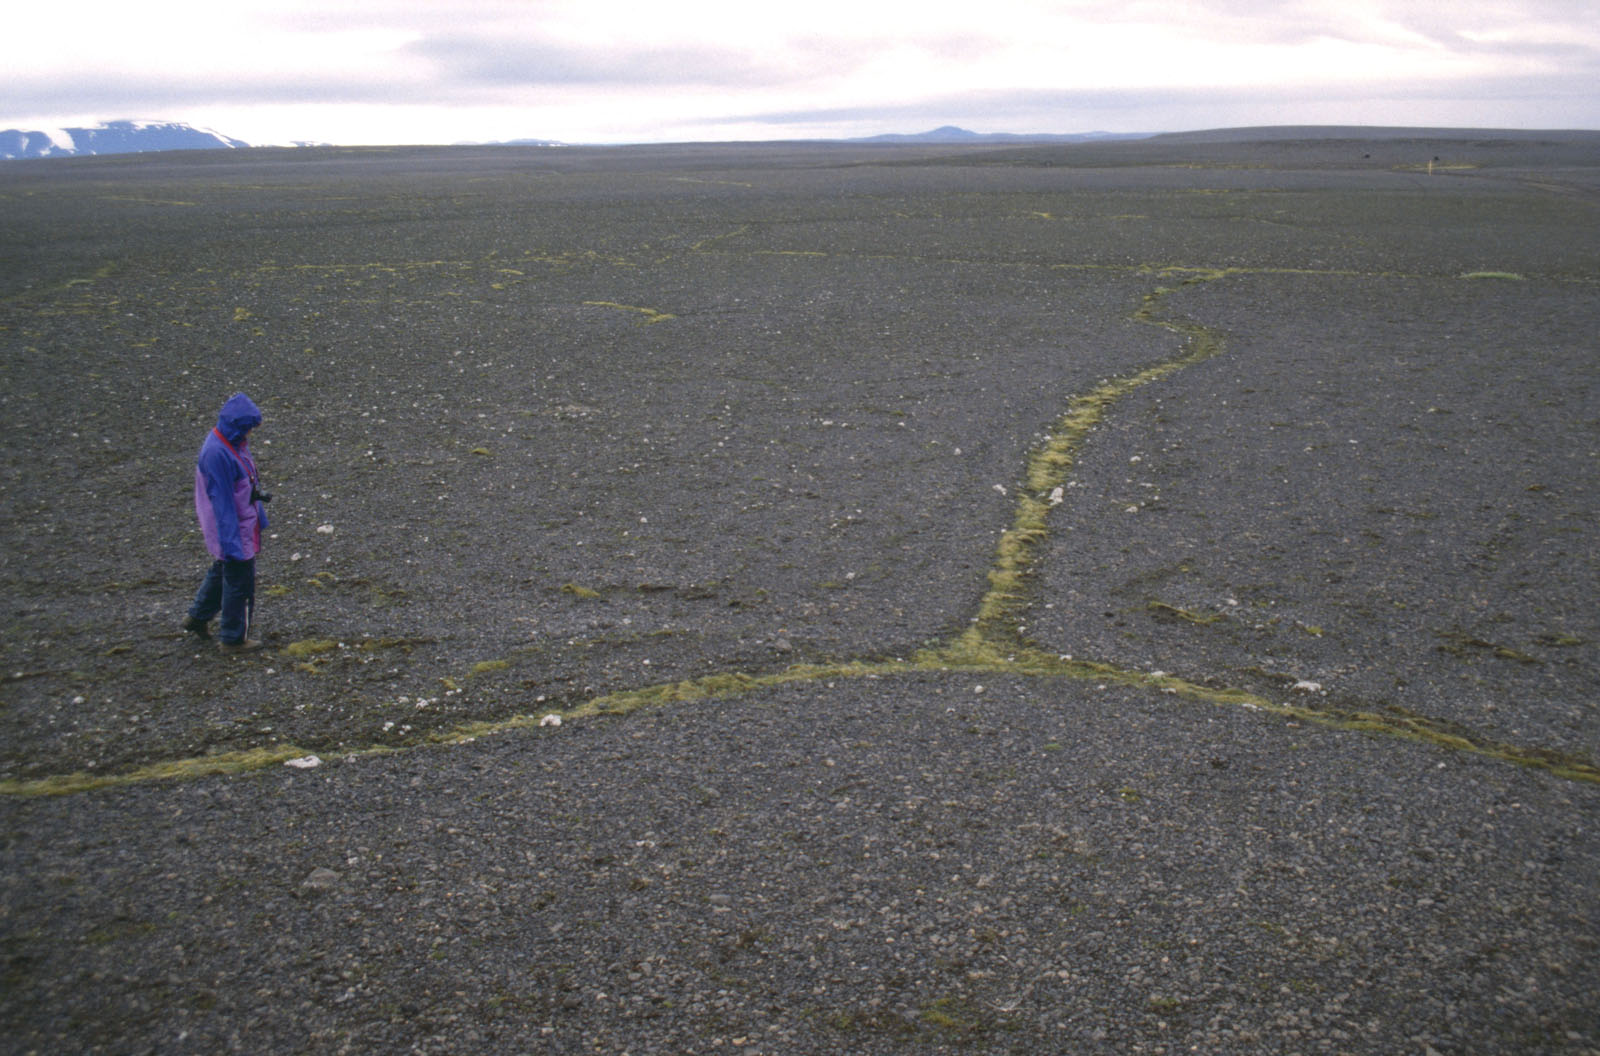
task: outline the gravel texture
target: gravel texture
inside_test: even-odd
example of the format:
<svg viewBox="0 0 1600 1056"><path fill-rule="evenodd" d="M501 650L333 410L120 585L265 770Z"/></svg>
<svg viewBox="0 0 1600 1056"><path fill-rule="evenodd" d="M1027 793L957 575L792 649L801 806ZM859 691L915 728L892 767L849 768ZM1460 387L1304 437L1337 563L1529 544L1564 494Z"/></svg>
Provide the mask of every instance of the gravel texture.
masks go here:
<svg viewBox="0 0 1600 1056"><path fill-rule="evenodd" d="M0 170L0 586L8 607L0 689L0 1029L15 1052L1600 1053L1596 563L1600 136L1483 136L979 149L744 147L249 152L19 163ZM176 627L205 563L187 504L193 453L223 398L240 388L266 411L255 446L275 502L257 609L262 655L224 658Z"/></svg>
<svg viewBox="0 0 1600 1056"><path fill-rule="evenodd" d="M6 891L11 966L8 1034L21 1050L667 1052L1386 1052L1585 1051L1595 1037L1596 789L1384 737L1335 734L1145 692L951 673L813 684L683 709L662 709L349 763L10 804Z"/></svg>
<svg viewBox="0 0 1600 1056"><path fill-rule="evenodd" d="M1599 738L1600 553L1593 538L1600 493L1595 411L1600 405L1592 336L1594 292L1575 298L1560 286L1532 281L1230 275L1173 300L1224 333L1226 353L1130 396L1088 446L1045 562L1033 633L1099 658L1239 681L1240 672L1309 681L1364 706L1398 706L1462 724L1485 735L1592 755ZM1184 649L1172 651L1172 624L1185 624Z"/></svg>

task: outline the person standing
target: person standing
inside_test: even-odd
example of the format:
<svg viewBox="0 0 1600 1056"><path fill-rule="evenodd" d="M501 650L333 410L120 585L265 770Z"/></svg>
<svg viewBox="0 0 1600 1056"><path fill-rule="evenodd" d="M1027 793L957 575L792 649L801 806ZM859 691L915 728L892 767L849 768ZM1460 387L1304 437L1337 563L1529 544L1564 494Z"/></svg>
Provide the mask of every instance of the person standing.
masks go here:
<svg viewBox="0 0 1600 1056"><path fill-rule="evenodd" d="M195 473L194 494L196 513L208 552L214 560L197 593L183 625L185 631L209 638L209 621L220 613L217 640L222 651L246 651L260 648L261 643L248 637L255 587L255 560L267 520L264 504L272 497L261 490L258 472L248 446L248 433L262 423L262 412L246 394L238 393L227 400L199 451Z"/></svg>

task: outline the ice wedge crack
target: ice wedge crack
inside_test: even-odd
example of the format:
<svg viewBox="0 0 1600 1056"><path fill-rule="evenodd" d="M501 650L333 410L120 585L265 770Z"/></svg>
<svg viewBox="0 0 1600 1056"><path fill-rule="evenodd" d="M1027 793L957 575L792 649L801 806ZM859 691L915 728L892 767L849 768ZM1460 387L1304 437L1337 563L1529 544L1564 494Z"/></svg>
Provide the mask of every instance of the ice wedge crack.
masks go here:
<svg viewBox="0 0 1600 1056"><path fill-rule="evenodd" d="M990 646L1017 641L1016 614L1025 603L1025 578L1047 533L1047 517L1053 506L1051 495L1066 484L1077 457L1091 430L1104 419L1109 409L1129 393L1222 352L1221 336L1200 325L1166 320L1159 315L1160 303L1169 290L1159 289L1145 296L1133 318L1178 333L1186 339L1180 354L1134 374L1105 381L1089 392L1074 398L1061 418L1054 423L1047 441L1030 457L1026 471L1026 486L1018 500L1011 527L1002 533L988 577L989 589L981 601L974 624L964 632L962 647L975 655L991 652ZM1197 273L1189 282L1214 280L1228 273L1212 269L1188 269Z"/></svg>

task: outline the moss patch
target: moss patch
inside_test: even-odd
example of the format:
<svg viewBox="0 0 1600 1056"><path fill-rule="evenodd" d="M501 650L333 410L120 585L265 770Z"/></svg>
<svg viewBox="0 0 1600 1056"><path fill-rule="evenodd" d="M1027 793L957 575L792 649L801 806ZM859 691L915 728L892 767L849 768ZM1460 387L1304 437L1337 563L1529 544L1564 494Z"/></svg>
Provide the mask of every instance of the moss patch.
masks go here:
<svg viewBox="0 0 1600 1056"><path fill-rule="evenodd" d="M642 323L646 325L674 319L676 316L647 307L628 305L607 301L583 301L584 305L594 307L605 307L623 311L639 313L643 316Z"/></svg>
<svg viewBox="0 0 1600 1056"><path fill-rule="evenodd" d="M282 655L297 659L304 659L336 650L339 646L335 641L328 639L307 639L290 643L281 650Z"/></svg>
<svg viewBox="0 0 1600 1056"><path fill-rule="evenodd" d="M0 782L0 795L47 796L70 794L124 785L166 780L184 780L207 776L243 773L281 764L289 759L305 756L307 752L297 747L285 745L161 762L118 774L95 774L85 771L26 781L9 780Z"/></svg>

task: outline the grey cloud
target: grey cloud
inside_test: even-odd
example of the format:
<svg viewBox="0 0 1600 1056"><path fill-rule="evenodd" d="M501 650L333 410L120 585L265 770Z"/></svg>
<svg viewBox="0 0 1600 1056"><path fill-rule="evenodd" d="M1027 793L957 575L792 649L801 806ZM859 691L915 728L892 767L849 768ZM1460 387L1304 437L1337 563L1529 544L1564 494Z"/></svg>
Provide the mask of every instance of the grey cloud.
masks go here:
<svg viewBox="0 0 1600 1056"><path fill-rule="evenodd" d="M1237 44L1296 45L1326 38L1356 44L1404 44L1394 30L1411 36L1418 47L1430 46L1458 53L1483 54L1525 54L1571 46L1568 40L1554 39L1545 44L1473 41L1468 34L1510 29L1520 32L1534 26L1579 26L1593 20L1592 0L1518 0L1514 3L1473 0L1427 3L1416 0L1379 0L1377 4L1352 6L1317 0L1190 0L1182 5L1134 0L1096 16L1092 20L1183 27L1201 39L1217 39Z"/></svg>
<svg viewBox="0 0 1600 1056"><path fill-rule="evenodd" d="M1083 131L1095 128L1147 131L1237 123L1230 115L1249 114L1248 124L1266 123L1327 104L1347 103L1352 116L1403 109L1406 102L1452 104L1462 109L1528 99L1525 111L1548 125L1600 127L1600 52L1552 29L1546 39L1504 43L1475 41L1465 34L1534 25L1577 26L1592 20L1592 0L1520 0L1516 4L1466 0L1449 3L1380 0L1378 14L1418 39L1418 50L1512 59L1509 65L1535 74L1417 83L1402 80L1403 68L1383 84L1352 82L1332 88L1271 84L1221 91L1169 88L1079 92L1034 90L937 95L924 101L880 107L865 97L855 106L738 114L742 89L777 88L803 99L809 86L839 79L889 48L914 48L955 68L1029 30L1025 26L924 37L912 30L890 42L818 34L759 51L706 44L660 48L583 49L540 39L537 0L470 0L445 6L428 0L328 1L323 12L284 14L284 25L318 30L409 29L421 37L401 53L417 77L372 81L330 70L311 79L249 72L222 81L187 78L176 72L7 78L5 102L13 112L157 115L191 107L243 104L353 103L463 105L529 98L531 88L626 92L700 90L683 105L707 126L765 124L776 131L802 125L888 125L900 130L954 123L982 130ZM1404 36L1371 27L1356 11L1315 0L1195 0L1179 5L1130 0L1084 12L1091 21L1168 26L1197 41L1216 40L1263 47L1321 39L1403 42ZM1198 65L1209 61L1201 43L1193 56Z"/></svg>
<svg viewBox="0 0 1600 1056"><path fill-rule="evenodd" d="M74 76L18 78L8 82L5 103L12 112L100 112L142 116L167 109L235 104L392 103L436 101L438 95L423 84L363 81L336 77L305 79L242 77L221 80L173 78L149 75L110 74L89 79Z"/></svg>
<svg viewBox="0 0 1600 1056"><path fill-rule="evenodd" d="M799 42L775 51L756 53L715 47L607 50L569 48L533 40L490 40L472 35L434 36L407 46L406 53L432 63L441 82L498 87L515 86L594 85L734 88L757 85L782 85L840 73L862 59L867 49Z"/></svg>
<svg viewBox="0 0 1600 1056"><path fill-rule="evenodd" d="M1098 120L1147 109L1152 103L1168 100L1171 93L1131 91L1104 91L972 93L886 106L867 105L734 114L718 120L729 125L765 124L775 126L847 124L869 122L914 129L953 123L985 132L1042 115L1050 115L1049 123L1027 128L1034 132L1069 132L1089 130L1077 119L1095 115Z"/></svg>
<svg viewBox="0 0 1600 1056"><path fill-rule="evenodd" d="M1519 0L1515 4L1475 2L1439 4L1389 3L1384 12L1394 22L1428 39L1448 47L1460 46L1493 50L1519 47L1517 43L1502 44L1473 42L1465 34L1509 29L1522 32L1534 27L1557 26L1581 26L1593 19L1592 0Z"/></svg>
<svg viewBox="0 0 1600 1056"><path fill-rule="evenodd" d="M348 104L357 103L465 105L494 101L511 90L562 87L601 90L721 89L730 97L751 86L799 88L812 81L839 75L870 55L872 48L837 47L820 41L800 42L778 52L756 54L712 48L611 51L562 48L522 40L498 43L464 35L427 38L406 50L420 74L406 78L371 79L332 71L310 78L249 72L223 79L151 73L109 73L90 78L77 75L14 78L8 81L5 102L12 112L91 112L145 114L187 107L254 104Z"/></svg>
<svg viewBox="0 0 1600 1056"><path fill-rule="evenodd" d="M1421 111L1431 106L1493 107L1505 103L1525 103L1547 113L1543 127L1600 127L1600 105L1592 91L1593 76L1578 73L1524 77L1480 78L1422 84L1397 80L1375 84L1353 82L1335 86L1268 86L1207 90L1135 89L1084 91L1028 91L961 94L902 105L804 109L730 115L718 121L731 125L766 124L778 129L790 126L873 123L901 130L955 124L981 131L1014 129L1044 133L1067 133L1106 129L1149 132L1246 124L1277 124L1298 108L1329 104L1344 105L1353 116L1346 124L1362 123L1363 107L1378 112L1413 103Z"/></svg>
<svg viewBox="0 0 1600 1056"><path fill-rule="evenodd" d="M465 25L508 27L532 25L551 15L559 15L565 5L537 0L450 0L449 4L434 0L325 0L313 9L290 6L280 10L262 12L260 17L276 28L287 31L326 32L404 29L420 33L443 32Z"/></svg>

